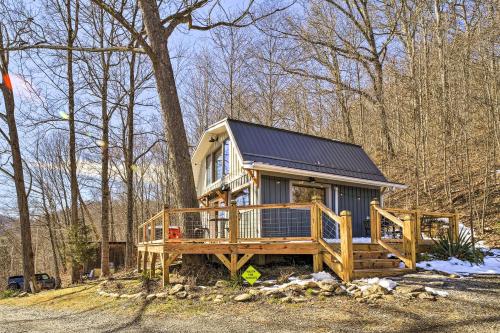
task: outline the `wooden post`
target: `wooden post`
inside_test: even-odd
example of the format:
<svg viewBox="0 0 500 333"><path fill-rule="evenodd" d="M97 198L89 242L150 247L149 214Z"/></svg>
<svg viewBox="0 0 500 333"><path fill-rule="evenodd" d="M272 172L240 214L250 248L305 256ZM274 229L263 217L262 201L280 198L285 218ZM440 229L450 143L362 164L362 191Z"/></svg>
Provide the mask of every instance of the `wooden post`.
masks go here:
<svg viewBox="0 0 500 333"><path fill-rule="evenodd" d="M151 242L155 240L156 234L155 230L156 224L155 220L153 220L150 222L151 226L150 237L150 242Z"/></svg>
<svg viewBox="0 0 500 333"><path fill-rule="evenodd" d="M411 215L405 215L402 220L403 220L403 247L405 255L407 261L405 264L409 267L407 268L416 269L416 228L414 223L412 223Z"/></svg>
<svg viewBox="0 0 500 333"><path fill-rule="evenodd" d="M142 272L141 261L141 251L138 251L137 254L137 269L138 273L141 273Z"/></svg>
<svg viewBox="0 0 500 333"><path fill-rule="evenodd" d="M312 196L312 204L310 213L311 219L311 237L315 243L316 241L318 251L317 254L313 254L313 272L319 272L323 270L323 255L320 251L319 238L323 237L322 236L322 214L320 209L317 204L317 203L321 202L321 197L317 196Z"/></svg>
<svg viewBox="0 0 500 333"><path fill-rule="evenodd" d="M144 251L143 256L143 270L146 271L147 269L147 265L149 254L147 251Z"/></svg>
<svg viewBox="0 0 500 333"><path fill-rule="evenodd" d="M230 258L231 258L230 263L230 268L231 278L233 278L233 279L237 277L237 273L238 269L237 270L238 258L238 254L236 253L231 253Z"/></svg>
<svg viewBox="0 0 500 333"><path fill-rule="evenodd" d="M378 243L378 239L380 239L380 236L378 222L378 213L375 208L379 206L379 202L378 199L373 199L370 203L370 226L371 242L374 243Z"/></svg>
<svg viewBox="0 0 500 333"><path fill-rule="evenodd" d="M459 214L457 213L456 212L451 220L452 223L450 223L452 228L452 234L451 234L453 242L457 242L459 237Z"/></svg>
<svg viewBox="0 0 500 333"><path fill-rule="evenodd" d="M416 242L417 246L420 242L421 236L421 217L422 217L420 209L417 208L415 211L415 218L416 224L415 222L416 228Z"/></svg>
<svg viewBox="0 0 500 333"><path fill-rule="evenodd" d="M342 224L340 225L341 251L342 262L343 270L343 281L351 281L353 277L354 260L353 257L352 232L352 219L351 212L344 210L339 214L342 220Z"/></svg>
<svg viewBox="0 0 500 333"><path fill-rule="evenodd" d="M169 238L169 231L170 223L168 207L167 205L164 205L163 214L163 227L162 225L163 230L163 234L162 239L163 243L167 242Z"/></svg>
<svg viewBox="0 0 500 333"><path fill-rule="evenodd" d="M150 269L150 278L154 278L155 276L155 269L156 265L157 253L155 253L153 252L151 256Z"/></svg>
<svg viewBox="0 0 500 333"><path fill-rule="evenodd" d="M238 235L238 213L235 200L231 200L231 201L229 209L229 242L232 243L237 243Z"/></svg>
<svg viewBox="0 0 500 333"><path fill-rule="evenodd" d="M162 279L163 287L166 287L169 283L169 266L168 261L169 255L168 253L164 253L161 255L162 263Z"/></svg>

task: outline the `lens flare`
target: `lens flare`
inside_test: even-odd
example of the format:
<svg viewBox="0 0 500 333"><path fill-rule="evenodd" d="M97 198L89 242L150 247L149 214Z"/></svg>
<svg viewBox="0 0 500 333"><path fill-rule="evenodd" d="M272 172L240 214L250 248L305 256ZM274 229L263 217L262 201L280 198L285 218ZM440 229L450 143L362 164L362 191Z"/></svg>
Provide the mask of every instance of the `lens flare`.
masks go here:
<svg viewBox="0 0 500 333"><path fill-rule="evenodd" d="M11 91L13 90L12 85L12 81L11 83L10 77L8 73L4 73L2 77L3 79L3 83L7 89L9 89Z"/></svg>
<svg viewBox="0 0 500 333"><path fill-rule="evenodd" d="M64 111L60 111L59 114L62 119L67 120L69 119L69 115L65 112Z"/></svg>

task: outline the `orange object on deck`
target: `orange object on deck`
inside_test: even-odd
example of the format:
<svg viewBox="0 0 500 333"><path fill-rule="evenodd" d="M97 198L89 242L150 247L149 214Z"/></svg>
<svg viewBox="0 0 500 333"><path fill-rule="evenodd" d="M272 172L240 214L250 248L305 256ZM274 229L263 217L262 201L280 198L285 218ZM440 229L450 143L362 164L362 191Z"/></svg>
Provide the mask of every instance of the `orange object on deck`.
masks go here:
<svg viewBox="0 0 500 333"><path fill-rule="evenodd" d="M169 226L169 233L168 238L171 239L180 239L181 237L181 231L180 227L176 226Z"/></svg>

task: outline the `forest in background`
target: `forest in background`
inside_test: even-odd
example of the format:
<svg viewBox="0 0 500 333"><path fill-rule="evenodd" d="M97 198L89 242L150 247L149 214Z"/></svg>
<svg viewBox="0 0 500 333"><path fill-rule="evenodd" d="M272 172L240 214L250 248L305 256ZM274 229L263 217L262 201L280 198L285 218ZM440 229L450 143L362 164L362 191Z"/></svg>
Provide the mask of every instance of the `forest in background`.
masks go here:
<svg viewBox="0 0 500 333"><path fill-rule="evenodd" d="M500 140L499 83L499 12L495 0L469 1L365 1L317 0L264 2L243 1L238 5L228 5L223 1L167 1L158 8L161 16L177 22L169 32L168 42L180 107L187 133L187 145L192 148L203 131L213 122L230 117L360 144L390 180L409 185L408 189L389 193L385 205L433 210L456 210L463 214L461 222L475 227L477 237L499 244L500 188L498 184ZM179 138L168 130L156 79L158 66L144 50L144 12L135 0L90 1L58 0L28 2L0 0L0 35L4 99L0 103L0 191L2 198L0 228L0 287L8 275L22 272L22 248L12 151L5 95L10 85L14 92L16 125L19 136L35 270L66 276L71 269L71 233L85 233L89 239L99 240L107 233L109 240L132 241L138 224L166 205L184 205L175 194L179 183L172 143ZM175 15L181 13L211 29L196 29L196 24ZM103 4L119 13L127 25L113 17ZM89 228L73 229L75 220ZM134 34L130 26L143 33ZM214 25L215 21L232 23Z"/></svg>

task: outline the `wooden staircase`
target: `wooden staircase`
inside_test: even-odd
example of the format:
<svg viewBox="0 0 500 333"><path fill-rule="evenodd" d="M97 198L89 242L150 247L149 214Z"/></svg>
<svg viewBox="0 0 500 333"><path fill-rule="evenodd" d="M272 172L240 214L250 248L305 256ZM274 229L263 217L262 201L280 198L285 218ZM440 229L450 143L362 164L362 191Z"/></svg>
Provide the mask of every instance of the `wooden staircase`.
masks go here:
<svg viewBox="0 0 500 333"><path fill-rule="evenodd" d="M353 279L357 279L375 277L385 277L402 275L412 272L412 269L406 268L400 259L392 255L378 244L353 244ZM323 248L322 253L327 259L325 262L331 261L337 268L340 263L330 252Z"/></svg>

